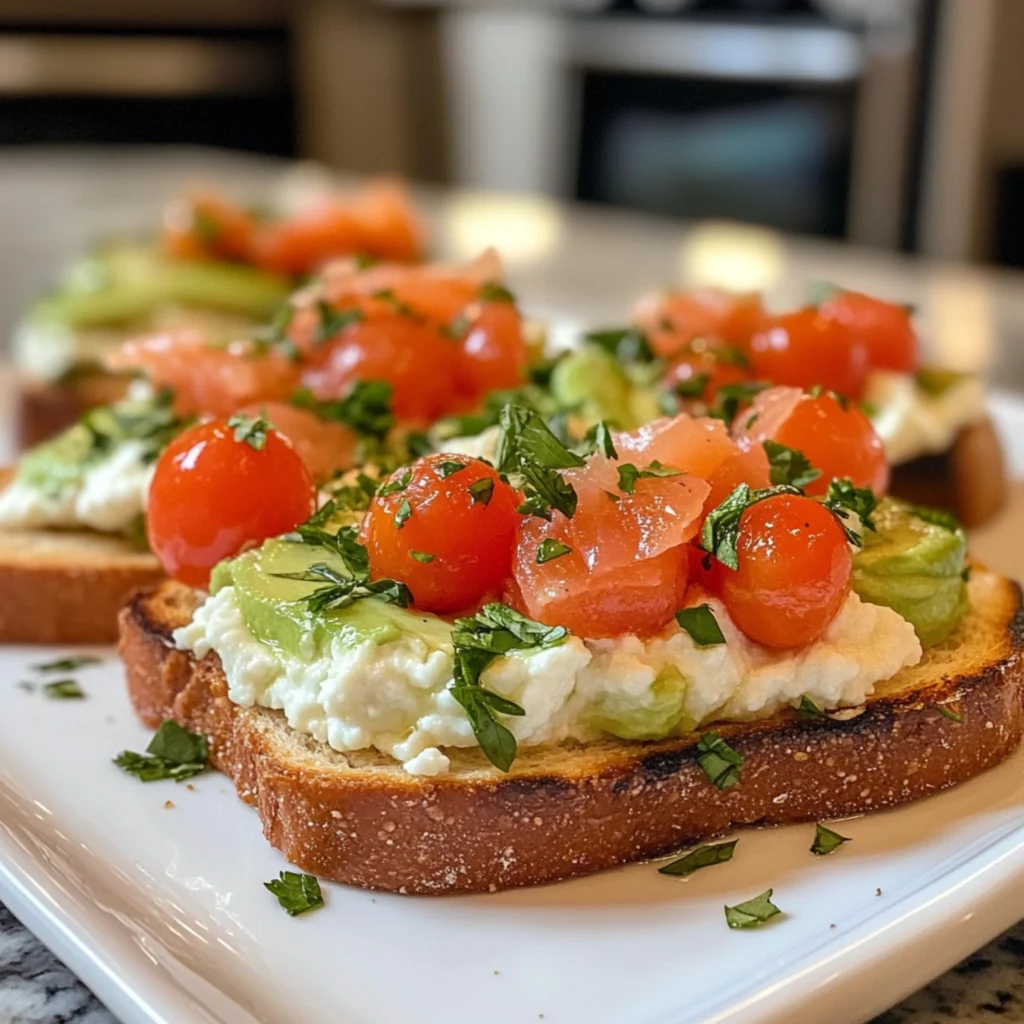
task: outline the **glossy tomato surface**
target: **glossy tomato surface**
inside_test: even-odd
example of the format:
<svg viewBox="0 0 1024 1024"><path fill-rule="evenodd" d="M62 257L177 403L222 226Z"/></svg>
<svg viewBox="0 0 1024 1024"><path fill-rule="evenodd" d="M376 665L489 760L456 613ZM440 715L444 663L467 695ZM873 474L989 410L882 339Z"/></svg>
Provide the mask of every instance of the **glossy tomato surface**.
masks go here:
<svg viewBox="0 0 1024 1024"><path fill-rule="evenodd" d="M458 455L432 455L394 473L380 495L373 499L362 530L373 578L397 579L409 586L416 608L441 614L473 609L485 599L498 596L504 579L510 574L516 533L521 516L516 512L520 496L484 461Z"/></svg>
<svg viewBox="0 0 1024 1024"><path fill-rule="evenodd" d="M698 342L683 350L669 365L662 380L663 387L675 392L684 400L692 399L711 405L718 390L724 386L747 383L753 380L753 375L745 357L737 348L714 343Z"/></svg>
<svg viewBox="0 0 1024 1024"><path fill-rule="evenodd" d="M848 591L853 561L847 540L833 513L812 498L780 494L752 505L741 516L737 546L738 569L718 568L714 574L730 616L742 632L756 642L775 648L801 647L811 643L821 636L840 610Z"/></svg>
<svg viewBox="0 0 1024 1024"><path fill-rule="evenodd" d="M310 516L315 507L316 495L313 479L301 458L286 438L268 429L262 449L236 438L236 430L224 421L211 421L191 428L174 440L158 459L149 493L147 513L147 529L150 546L169 575L192 586L207 587L212 568L219 562L269 538L287 532Z"/></svg>
<svg viewBox="0 0 1024 1024"><path fill-rule="evenodd" d="M465 334L459 344L460 348L457 366L457 386L462 393L478 399L490 391L514 388L523 383L527 357L521 318L514 304L508 301L473 303L470 310L473 314Z"/></svg>
<svg viewBox="0 0 1024 1024"><path fill-rule="evenodd" d="M218 258L232 260L246 260L250 257L256 222L251 214L242 207L214 193L196 193L166 208L163 219L162 247L166 254L177 259L201 259Z"/></svg>
<svg viewBox="0 0 1024 1024"><path fill-rule="evenodd" d="M745 348L764 320L765 315L760 296L755 293L732 293L712 288L683 291L672 290L645 296L634 306L634 321L644 329L653 350L662 357L672 357L698 338L717 340L726 344Z"/></svg>
<svg viewBox="0 0 1024 1024"><path fill-rule="evenodd" d="M808 389L819 385L853 399L859 398L863 390L869 366L868 350L864 343L838 320L822 316L816 308L811 307L773 318L750 341L750 358L756 378L775 384L795 386Z"/></svg>
<svg viewBox="0 0 1024 1024"><path fill-rule="evenodd" d="M819 306L819 314L842 324L867 347L870 365L875 368L911 373L916 370L918 363L918 341L910 311L905 307L856 292L840 291Z"/></svg>

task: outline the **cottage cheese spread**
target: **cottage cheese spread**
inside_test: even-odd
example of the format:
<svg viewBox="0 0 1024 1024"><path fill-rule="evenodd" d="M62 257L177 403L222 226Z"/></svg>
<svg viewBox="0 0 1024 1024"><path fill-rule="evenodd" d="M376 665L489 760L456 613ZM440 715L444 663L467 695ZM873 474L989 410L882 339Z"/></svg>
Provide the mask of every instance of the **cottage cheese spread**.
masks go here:
<svg viewBox="0 0 1024 1024"><path fill-rule="evenodd" d="M526 715L502 719L522 746L597 738L603 734L594 719L641 713L658 699L656 681L668 679L681 689L682 722L691 727L713 719L748 719L767 715L807 694L825 708L860 705L878 682L919 661L922 651L912 626L890 608L864 603L852 592L824 635L813 645L794 651L774 651L753 643L736 629L721 602L693 590L691 603L709 602L727 643L700 649L674 623L657 637L587 640L574 636L554 647L515 652L495 660L483 675L483 685L521 704ZM411 632L384 644L346 642L334 635L325 651L304 650L297 658L258 640L246 626L231 585L207 599L190 624L174 632L176 645L201 657L212 650L220 656L232 701L244 707L256 705L282 710L290 726L342 752L372 747L401 760L409 773L430 776L445 773L450 761L441 748L477 745L464 711L447 690L452 677L451 650L433 648Z"/></svg>

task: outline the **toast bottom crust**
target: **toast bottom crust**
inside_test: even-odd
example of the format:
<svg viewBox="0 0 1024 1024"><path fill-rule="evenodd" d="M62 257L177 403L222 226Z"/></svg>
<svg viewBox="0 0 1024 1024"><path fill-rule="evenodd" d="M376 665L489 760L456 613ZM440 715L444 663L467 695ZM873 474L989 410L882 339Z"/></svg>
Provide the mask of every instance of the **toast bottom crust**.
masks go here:
<svg viewBox="0 0 1024 1024"><path fill-rule="evenodd" d="M970 587L985 595L985 640L977 651L972 627L943 654L930 653L927 671L872 698L862 712L844 722L785 713L757 722L714 727L745 758L740 783L725 791L715 789L694 759L695 734L656 743L610 742L523 752L507 776L489 767L477 751L452 751L452 774L434 779L413 778L388 759L367 754L342 755L290 730L279 712L233 705L216 654L199 661L173 647L169 632L189 618L196 599L190 590L171 583L135 597L121 613L121 644L131 700L143 721L154 727L168 717L210 738L212 764L234 780L239 795L258 810L267 839L300 869L326 879L373 889L423 894L498 890L553 881L664 855L739 826L779 824L844 817L909 802L958 784L999 763L1017 748L1024 730L1021 595L1015 583L977 571Z"/></svg>

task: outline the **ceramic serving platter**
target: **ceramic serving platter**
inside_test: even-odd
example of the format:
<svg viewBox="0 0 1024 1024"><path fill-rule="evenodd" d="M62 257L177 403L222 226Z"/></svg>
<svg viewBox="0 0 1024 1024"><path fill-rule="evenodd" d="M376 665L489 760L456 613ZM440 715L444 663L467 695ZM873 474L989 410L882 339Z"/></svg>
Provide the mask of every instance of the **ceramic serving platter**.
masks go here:
<svg viewBox="0 0 1024 1024"><path fill-rule="evenodd" d="M60 701L45 698L34 664L70 652L35 648L0 649L0 897L128 1024L339 1022L350 1024L524 1024L684 1024L688 1022L852 1022L866 1019L934 977L1024 915L1024 754L958 789L902 809L836 824L852 841L828 857L812 856L813 825L740 833L734 859L679 881L646 864L543 888L480 897L416 898L371 893L325 884L323 909L290 919L262 885L288 865L263 839L257 815L239 801L223 776L209 772L186 783L140 783L110 761L122 749L143 750L149 737L130 712L116 655L102 649L102 662L75 672L86 698ZM770 889L783 914L759 930L731 931L722 909ZM1023 469L1024 409L1005 398L995 403L1016 470Z"/></svg>

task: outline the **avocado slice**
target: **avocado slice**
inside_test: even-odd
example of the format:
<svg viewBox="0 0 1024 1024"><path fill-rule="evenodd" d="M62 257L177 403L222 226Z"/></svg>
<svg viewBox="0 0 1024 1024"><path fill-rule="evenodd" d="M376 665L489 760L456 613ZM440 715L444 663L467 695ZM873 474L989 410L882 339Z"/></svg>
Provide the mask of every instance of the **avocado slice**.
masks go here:
<svg viewBox="0 0 1024 1024"><path fill-rule="evenodd" d="M603 420L617 429L630 430L661 415L654 389L638 385L632 381L620 363L609 353L597 345L588 344L562 358L555 364L551 374L550 389L559 407L570 409L590 426Z"/></svg>
<svg viewBox="0 0 1024 1024"><path fill-rule="evenodd" d="M966 537L958 524L946 514L918 508L887 497L880 502L874 514L875 531L865 530L863 547L853 558L852 588L864 601L892 608L914 626L923 647L928 648L944 640L958 624L966 609Z"/></svg>

